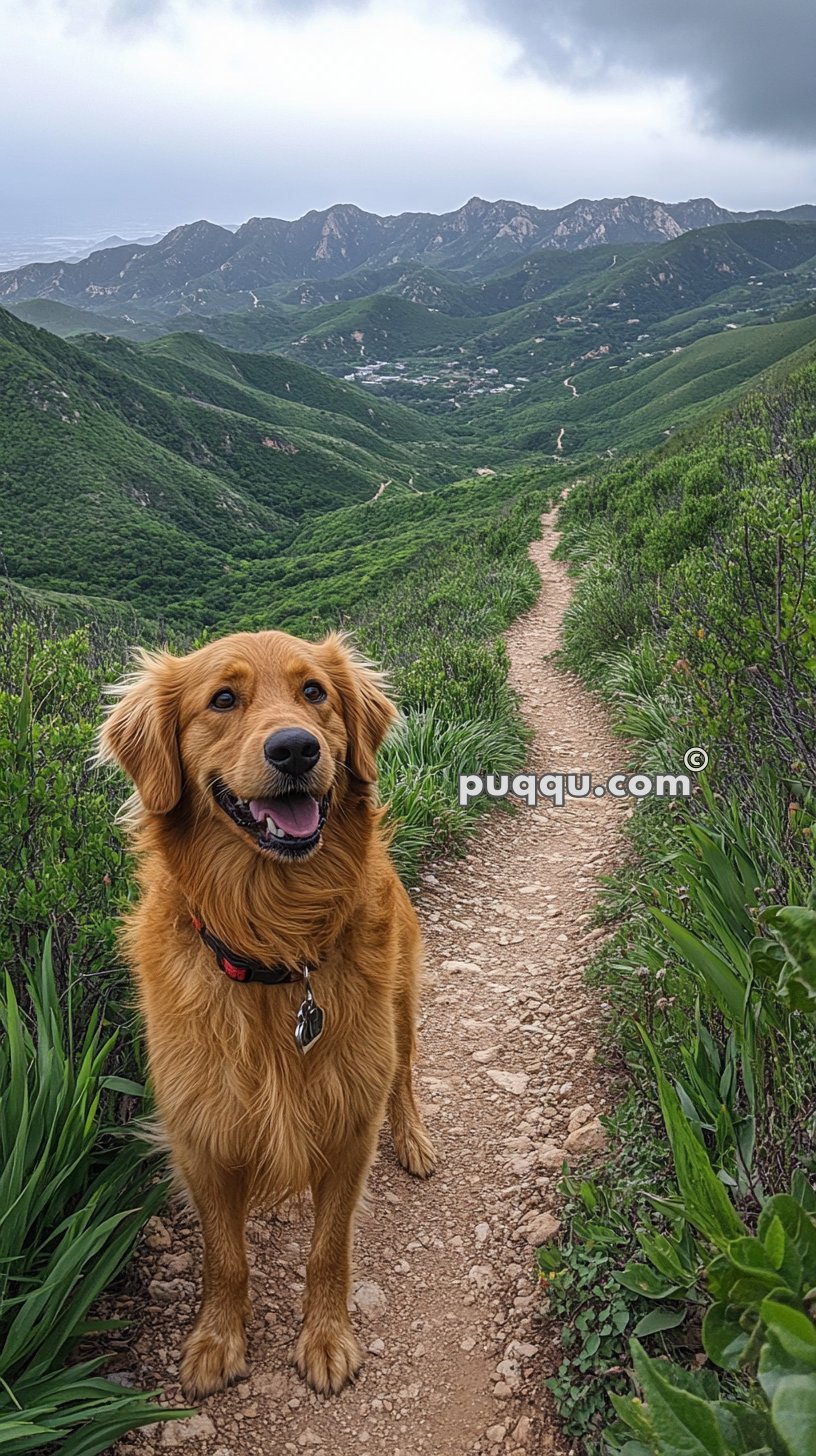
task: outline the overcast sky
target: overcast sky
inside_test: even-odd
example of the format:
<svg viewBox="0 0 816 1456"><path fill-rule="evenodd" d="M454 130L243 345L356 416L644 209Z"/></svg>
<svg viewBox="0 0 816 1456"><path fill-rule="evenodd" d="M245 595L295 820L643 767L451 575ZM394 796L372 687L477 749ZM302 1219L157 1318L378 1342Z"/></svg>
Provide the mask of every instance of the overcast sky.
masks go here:
<svg viewBox="0 0 816 1456"><path fill-rule="evenodd" d="M1 134L0 229L4 233L95 234L160 230L201 216L233 224L253 215L297 216L310 208L348 200L375 211L450 210L474 194L556 206L580 196L642 194L669 201L707 194L730 208L783 207L816 199L815 0L337 0L8 0L0 0Z"/></svg>

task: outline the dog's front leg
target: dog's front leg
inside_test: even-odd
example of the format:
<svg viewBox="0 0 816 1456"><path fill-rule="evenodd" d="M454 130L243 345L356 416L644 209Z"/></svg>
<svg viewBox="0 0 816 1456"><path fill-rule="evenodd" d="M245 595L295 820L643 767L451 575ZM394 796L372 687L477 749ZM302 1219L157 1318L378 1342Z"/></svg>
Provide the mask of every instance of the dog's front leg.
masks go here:
<svg viewBox="0 0 816 1456"><path fill-rule="evenodd" d="M311 1180L315 1214L312 1245L307 1267L303 1328L297 1345L296 1360L299 1371L313 1388L325 1394L339 1391L360 1368L363 1358L361 1349L352 1329L348 1311L354 1216L373 1153L377 1127L336 1150L337 1166L323 1170Z"/></svg>
<svg viewBox="0 0 816 1456"><path fill-rule="evenodd" d="M223 1388L246 1374L246 1322L250 1313L245 1235L247 1200L247 1179L242 1170L225 1169L209 1162L182 1165L182 1172L200 1217L204 1246L203 1295L196 1322L184 1346L180 1371L181 1382L186 1399L199 1399Z"/></svg>

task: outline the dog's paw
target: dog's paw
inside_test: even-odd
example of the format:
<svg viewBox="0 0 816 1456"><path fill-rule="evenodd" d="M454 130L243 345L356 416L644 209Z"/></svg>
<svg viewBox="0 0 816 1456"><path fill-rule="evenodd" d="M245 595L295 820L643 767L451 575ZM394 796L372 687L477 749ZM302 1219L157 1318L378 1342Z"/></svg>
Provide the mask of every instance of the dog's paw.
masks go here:
<svg viewBox="0 0 816 1456"><path fill-rule="evenodd" d="M180 1380L185 1399L193 1401L202 1399L245 1377L248 1372L246 1357L246 1338L243 1329L215 1331L208 1326L194 1327L184 1346L180 1368Z"/></svg>
<svg viewBox="0 0 816 1456"><path fill-rule="evenodd" d="M312 1388L323 1394L338 1393L359 1370L363 1362L362 1350L348 1322L324 1323L306 1321L298 1342L295 1359L298 1371Z"/></svg>
<svg viewBox="0 0 816 1456"><path fill-rule="evenodd" d="M399 1130L393 1129L393 1139L398 1159L401 1165L414 1176L427 1179L434 1171L437 1164L437 1155L433 1142L420 1122Z"/></svg>

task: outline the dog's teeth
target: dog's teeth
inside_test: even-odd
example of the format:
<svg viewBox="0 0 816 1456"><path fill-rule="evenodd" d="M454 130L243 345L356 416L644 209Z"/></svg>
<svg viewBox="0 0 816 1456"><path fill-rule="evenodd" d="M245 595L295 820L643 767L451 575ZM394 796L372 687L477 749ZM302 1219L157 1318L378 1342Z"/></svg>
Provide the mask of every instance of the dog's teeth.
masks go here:
<svg viewBox="0 0 816 1456"><path fill-rule="evenodd" d="M284 831L277 826L271 817L267 816L266 823L268 833L276 837L280 838L284 837Z"/></svg>

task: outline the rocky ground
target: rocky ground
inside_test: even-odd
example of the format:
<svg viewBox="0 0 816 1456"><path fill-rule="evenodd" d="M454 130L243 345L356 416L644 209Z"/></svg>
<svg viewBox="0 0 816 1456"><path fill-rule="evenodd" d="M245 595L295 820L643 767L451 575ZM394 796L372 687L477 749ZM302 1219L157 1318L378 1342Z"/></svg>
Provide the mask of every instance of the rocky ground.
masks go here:
<svg viewBox="0 0 816 1456"><path fill-rule="evenodd" d="M603 1149L604 1082L595 1069L596 1006L583 981L583 967L600 932L590 928L597 876L618 862L625 802L588 797L561 808L540 805L488 816L464 858L425 873L414 896L428 948L418 1087L442 1160L431 1182L418 1184L399 1168L385 1132L357 1229L354 1320L369 1354L357 1382L337 1398L310 1393L291 1366L310 1234L309 1210L253 1220L249 1230L253 1305L249 1379L207 1402L188 1420L150 1427L119 1443L116 1456L149 1456L171 1446L208 1456L343 1456L363 1450L374 1456L464 1456L468 1453L567 1456L544 1394L544 1379L555 1360L546 1319L546 1294L534 1277L534 1247L558 1231L556 1186L563 1161ZM543 539L530 548L543 580L539 601L507 634L513 678L536 736L528 758L531 771L591 771L596 779L620 768L620 756L600 709L580 685L545 659L555 649L570 590L564 565L551 561L555 526L546 518ZM163 1403L181 1404L177 1378L180 1342L195 1313L201 1246L193 1217L179 1206L151 1223L116 1310L136 1322L122 1344L119 1380L164 1388Z"/></svg>

